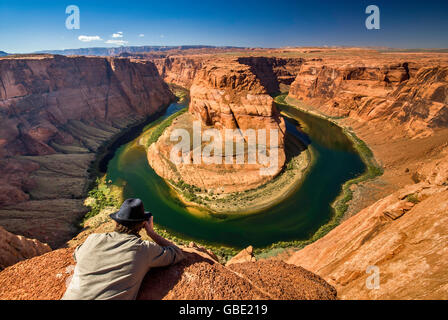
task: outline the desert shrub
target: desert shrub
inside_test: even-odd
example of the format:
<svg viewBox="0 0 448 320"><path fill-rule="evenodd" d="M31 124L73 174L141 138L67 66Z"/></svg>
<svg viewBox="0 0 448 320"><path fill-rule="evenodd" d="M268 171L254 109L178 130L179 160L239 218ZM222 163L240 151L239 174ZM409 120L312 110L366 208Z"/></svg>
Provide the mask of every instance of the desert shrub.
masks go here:
<svg viewBox="0 0 448 320"><path fill-rule="evenodd" d="M172 124L173 120L179 116L187 111L187 108L183 108L183 109L171 115L162 121L154 130L149 138L147 142L146 147L149 147L152 143L156 142L163 133L165 130L167 128Z"/></svg>
<svg viewBox="0 0 448 320"><path fill-rule="evenodd" d="M91 210L85 215L84 219L86 220L100 213L104 208L108 207L112 207L119 208L120 204L117 198L113 195L112 195L111 191L107 185L103 183L101 179L97 178L95 183L95 187L88 192L88 196L94 200L89 204Z"/></svg>
<svg viewBox="0 0 448 320"><path fill-rule="evenodd" d="M412 203L416 204L420 202L419 198L418 200L418 195L414 193L409 195L406 198L406 200Z"/></svg>

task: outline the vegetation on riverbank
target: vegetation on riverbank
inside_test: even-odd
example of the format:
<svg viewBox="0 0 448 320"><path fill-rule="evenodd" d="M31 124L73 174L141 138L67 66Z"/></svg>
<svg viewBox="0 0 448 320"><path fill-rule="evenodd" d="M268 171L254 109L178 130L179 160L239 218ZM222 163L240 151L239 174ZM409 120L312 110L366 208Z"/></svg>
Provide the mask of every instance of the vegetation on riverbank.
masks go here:
<svg viewBox="0 0 448 320"><path fill-rule="evenodd" d="M90 207L90 211L84 216L84 222L90 218L95 216L99 213L106 208L111 207L118 209L123 201L122 193L121 189L115 186L107 184L105 180L106 176L96 179L95 186L88 193L88 197L85 202L85 205Z"/></svg>
<svg viewBox="0 0 448 320"><path fill-rule="evenodd" d="M354 146L359 153L366 166L366 172L362 175L345 183L342 187L342 192L332 205L335 211L333 218L326 224L317 230L310 239L298 241L278 242L264 248L255 248L255 254L259 257L264 258L278 254L289 248L301 248L319 239L339 224L353 196L350 186L375 177L382 173L382 169L376 162L371 151L365 143L361 140L348 128L342 128L344 132L353 142ZM89 192L90 198L95 198L95 203L87 217L91 217L98 213L111 207L117 208L121 202L119 192L109 189L115 187L108 184L104 177L103 179L97 179L96 187ZM188 245L191 241L195 241L199 245L211 250L224 262L239 252L242 249L220 246L191 239L182 235L177 234L159 227L155 226L156 231L165 237L181 245ZM170 183L181 192L187 201L198 202L203 204L209 201L220 201L218 195L205 194L198 196L203 191L198 188L187 184L181 181L175 183L171 181ZM169 127L174 119L188 109L184 109L162 120L155 126L151 126L148 140L143 144L148 146L159 138L165 129ZM292 106L285 102L285 95L276 98L276 103ZM284 172L287 174L294 167L287 161ZM245 197L250 196L245 192L241 192L234 195L236 197ZM325 119L334 122L334 119ZM315 114L313 112L313 116L320 116Z"/></svg>
<svg viewBox="0 0 448 320"><path fill-rule="evenodd" d="M383 174L383 169L376 161L372 152L365 142L358 138L351 128L341 127L344 133L353 143L354 148L356 149L366 166L366 170L364 174L348 181L344 183L340 194L333 203L334 214L331 220L326 224L322 226L307 240L287 241L283 241L277 242L265 248L258 248L253 251L259 257L265 257L271 255L270 252L280 252L279 249L284 248L290 248L301 249L326 235L334 228L339 225L347 210L350 202L353 198L352 186L368 180L373 179ZM288 94L281 94L275 98L275 103L296 108L303 112L308 113L314 116L330 121L339 126L336 120L315 113L290 104L284 100Z"/></svg>
<svg viewBox="0 0 448 320"><path fill-rule="evenodd" d="M167 182L179 196L179 200L194 214L207 214L219 218L224 218L230 215L248 214L260 211L276 204L289 195L299 184L309 166L311 156L301 141L288 133L285 144L286 158L286 162L282 171L273 179L255 188L248 190L229 193L225 193L219 188L209 190L205 190L189 184L181 179L175 181L171 180ZM176 118L176 128L192 128L191 119L181 115L188 109L185 109L180 112L175 113L158 123L156 123L148 129L140 143L147 148L159 139L165 130L171 126ZM170 160L164 157L174 174L178 171L176 167ZM178 95L184 96L187 94L178 88Z"/></svg>
<svg viewBox="0 0 448 320"><path fill-rule="evenodd" d="M109 214L119 209L123 200L123 186L113 184L106 180L106 175L98 179L97 177L95 187L89 193L88 197L85 201L85 205L90 207L91 209L82 222L83 232L89 234L100 228L104 233L108 230L112 231L111 227L105 225L110 224ZM157 221L155 221L154 229L160 235L179 245L186 246L193 242L213 252L218 257L220 261L224 263L239 252L240 249L210 244L203 241L199 241L177 234L157 225ZM142 231L142 239L150 239L146 236Z"/></svg>
<svg viewBox="0 0 448 320"><path fill-rule="evenodd" d="M168 85L173 94L177 97L179 105L180 104L182 104L188 106L190 98L189 91L189 90L185 88L180 86L173 83L169 83Z"/></svg>
<svg viewBox="0 0 448 320"><path fill-rule="evenodd" d="M188 110L189 109L185 108L179 111L175 113L174 113L165 119L152 130L151 134L146 143L146 148L150 148L151 144L155 143L167 128L172 124L173 120Z"/></svg>

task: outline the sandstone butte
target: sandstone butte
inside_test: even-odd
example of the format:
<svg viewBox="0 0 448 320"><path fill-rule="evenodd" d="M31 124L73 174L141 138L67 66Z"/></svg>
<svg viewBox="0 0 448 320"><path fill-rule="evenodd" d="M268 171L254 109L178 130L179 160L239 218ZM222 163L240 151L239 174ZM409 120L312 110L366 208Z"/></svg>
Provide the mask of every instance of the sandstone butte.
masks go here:
<svg viewBox="0 0 448 320"><path fill-rule="evenodd" d="M191 163L174 163L169 157L174 144L170 139L171 132L179 127L178 122L174 122L164 133L160 139L148 148L148 160L153 169L162 177L176 182L181 181L208 191L229 193L253 189L265 183L278 175L282 169L286 159L284 147L285 125L284 120L280 116L267 89L263 86L260 79L252 72L250 67L235 60L226 60L210 62L195 73L194 80L190 88L190 96L189 113L194 117L182 116L185 128L191 129L193 120L199 120L203 130L211 128L220 130L223 139L221 159L222 164L205 164L202 159L199 164L193 163L193 149L185 156L191 159ZM224 155L225 135L224 129L237 129L245 132L249 129L266 129L266 148L270 155L276 147L278 164L268 175L260 175L260 169L270 167L259 162L249 165L246 151L244 164L237 164L235 159L238 153L232 153L234 164L226 164ZM270 130L277 130L278 138L276 146L270 144Z"/></svg>
<svg viewBox="0 0 448 320"><path fill-rule="evenodd" d="M349 129L366 142L384 169L384 175L351 188L353 197L343 222L321 239L299 251L277 257L291 264L303 267L320 276L338 290L338 296L344 299L446 299L448 294L446 271L448 267L446 218L448 201L447 187L448 143L447 115L448 93L447 74L448 58L445 54L427 53L398 53L352 48L346 49L293 48L277 50L251 50L228 55L229 59L248 65L270 94L290 84L287 101L311 112L330 117L340 125ZM72 264L70 249L61 249L11 266L0 272L1 298L59 298L62 294L66 267ZM266 267L271 275L280 274L275 277L277 288L284 288L279 283L288 277L280 269L289 268L284 265L274 268L275 261L251 262L250 248L234 259L243 263L231 263L227 267L214 263L186 263L192 272L177 271L183 280L156 297L174 298L187 295L196 298L202 295L201 290L190 291L181 286L192 279L205 288L209 288L209 276L216 275L219 269L226 273L231 269L239 274L235 282L227 275L218 283L235 283L231 286L233 292L239 292L242 276L250 272L250 283L273 297L272 289L267 290L256 284L270 281L260 270ZM162 56L135 56L140 64L153 61L164 80L190 88L193 84L196 76L210 61L215 62L224 58L195 52L195 55L166 53ZM43 157L35 156L8 159L2 162L1 171L6 173L14 169L22 178L15 180L10 177L1 181L2 185L15 187L19 190L32 190L38 175L29 174L42 169ZM11 231L3 217L22 217L30 202L25 197L19 205L26 209L0 209L0 223L10 231L27 235L19 227ZM368 290L365 285L368 275L365 269L373 264L380 268L380 289ZM58 229L71 223L72 217L83 214L68 205L57 210L67 209L63 221L55 225L53 239L58 239ZM38 217L53 216L49 221L58 222L51 208L44 212L33 211ZM54 57L42 57L29 60L61 60L70 58ZM320 298L335 297L335 292L328 289ZM39 230L28 230L31 237L38 238ZM5 130L2 134L2 159L5 149ZM33 273L33 265L41 265L40 274ZM154 270L160 275L177 269ZM113 59L94 58L107 65ZM198 254L204 257L200 248L189 248ZM5 111L3 97L1 117L3 122ZM141 296L150 295L143 286ZM149 278L145 281L159 281L159 277ZM48 93L44 89L42 94L36 93L35 98ZM39 205L52 204L41 199ZM89 139L90 143L98 140L97 136ZM69 59L94 61L78 57ZM63 177L66 170L56 171ZM4 69L5 62L0 59L0 64ZM188 276L202 274L208 277ZM85 179L85 175L81 175L78 181Z"/></svg>

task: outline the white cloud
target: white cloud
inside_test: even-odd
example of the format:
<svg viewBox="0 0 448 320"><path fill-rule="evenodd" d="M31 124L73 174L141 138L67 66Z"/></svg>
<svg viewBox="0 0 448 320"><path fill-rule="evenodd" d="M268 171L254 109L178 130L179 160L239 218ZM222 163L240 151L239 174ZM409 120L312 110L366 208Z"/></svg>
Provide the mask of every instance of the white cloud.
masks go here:
<svg viewBox="0 0 448 320"><path fill-rule="evenodd" d="M100 41L104 39L102 39L98 36L91 36L81 35L78 37L78 41L79 40L83 42Z"/></svg>
<svg viewBox="0 0 448 320"><path fill-rule="evenodd" d="M127 44L128 42L129 41L121 40L108 40L104 42L107 44L112 44L121 46Z"/></svg>
<svg viewBox="0 0 448 320"><path fill-rule="evenodd" d="M139 34L139 37L144 37L146 35L142 34Z"/></svg>
<svg viewBox="0 0 448 320"><path fill-rule="evenodd" d="M122 38L123 36L123 32L119 31L119 32L113 34L112 37L115 38Z"/></svg>

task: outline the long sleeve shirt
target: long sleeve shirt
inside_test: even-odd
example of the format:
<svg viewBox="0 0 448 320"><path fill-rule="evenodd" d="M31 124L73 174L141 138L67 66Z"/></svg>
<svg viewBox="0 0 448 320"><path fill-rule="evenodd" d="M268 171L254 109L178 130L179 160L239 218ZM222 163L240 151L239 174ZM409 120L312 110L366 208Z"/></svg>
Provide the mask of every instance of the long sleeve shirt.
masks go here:
<svg viewBox="0 0 448 320"><path fill-rule="evenodd" d="M154 243L142 240L138 236L114 232L101 234L91 234L82 245L76 248L74 255L76 263L72 279L62 299L67 300L110 300L114 299L125 300L131 300L136 299L142 280L150 268L166 266L176 263L183 259L182 251L176 246L162 247Z"/></svg>

